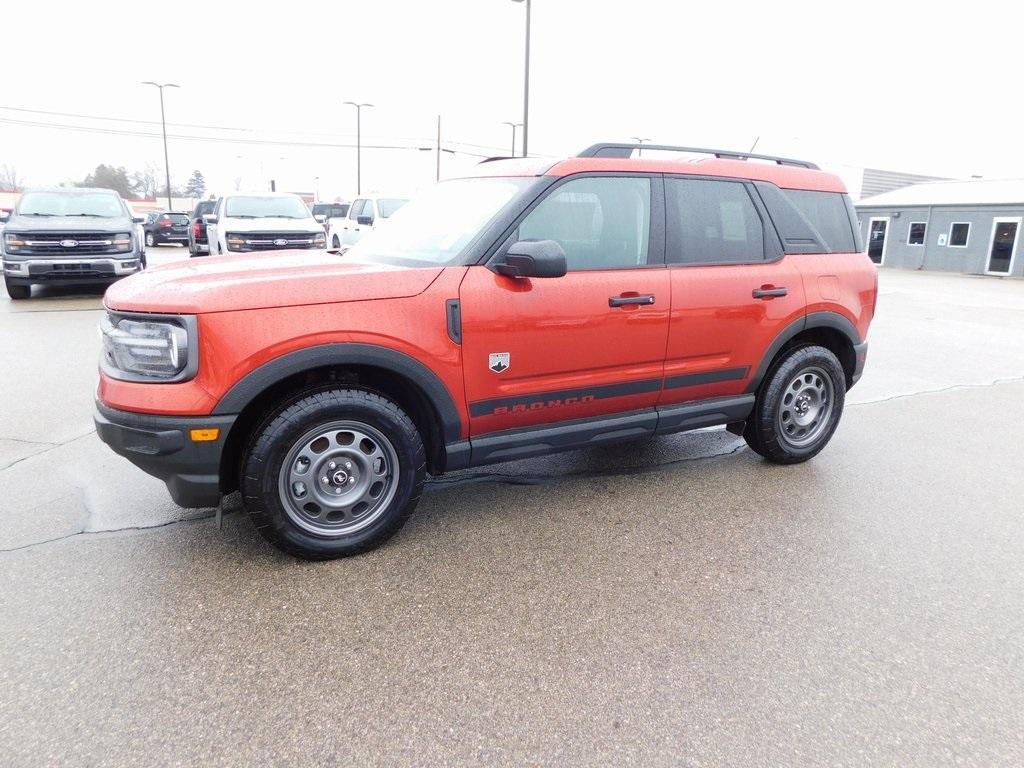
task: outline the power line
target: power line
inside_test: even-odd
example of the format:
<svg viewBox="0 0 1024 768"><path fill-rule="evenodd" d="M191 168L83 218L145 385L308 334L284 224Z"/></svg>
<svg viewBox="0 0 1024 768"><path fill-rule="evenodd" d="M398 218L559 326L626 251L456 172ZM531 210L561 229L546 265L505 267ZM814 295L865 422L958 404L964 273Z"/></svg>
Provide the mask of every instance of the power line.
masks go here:
<svg viewBox="0 0 1024 768"><path fill-rule="evenodd" d="M6 106L0 105L0 110L14 112L41 115L144 125L160 125L159 121L100 115ZM167 125L184 128L195 128L207 130L252 133L275 133L274 131L233 126L168 122ZM483 157L489 157L504 150L496 145L487 145L455 140L445 142L452 145L486 150L490 153L474 155L470 151L463 154ZM333 135L325 132L311 131L282 130L276 132L283 134L327 137ZM398 136L394 140L429 143L435 140L431 137L420 137ZM6 120L12 120L15 118L0 118Z"/></svg>
<svg viewBox="0 0 1024 768"><path fill-rule="evenodd" d="M175 133L169 133L167 137L177 140L238 145L276 146L322 148L356 148L354 143L300 141L290 141L241 137L227 137L203 136ZM0 117L0 124L16 125L30 127L36 127L96 134L160 138L160 133L95 126L85 126L60 123L34 121ZM419 146L411 144L406 145L394 144L363 144L367 149L402 150L418 150ZM472 157L486 158L491 155L463 150L451 150L457 153Z"/></svg>

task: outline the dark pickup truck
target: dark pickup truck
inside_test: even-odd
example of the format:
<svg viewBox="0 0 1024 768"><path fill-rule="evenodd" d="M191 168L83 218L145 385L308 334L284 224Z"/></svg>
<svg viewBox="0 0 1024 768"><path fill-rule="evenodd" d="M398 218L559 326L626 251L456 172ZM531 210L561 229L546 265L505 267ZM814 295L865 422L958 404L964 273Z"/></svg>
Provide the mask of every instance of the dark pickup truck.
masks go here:
<svg viewBox="0 0 1024 768"><path fill-rule="evenodd" d="M134 219L117 192L106 189L82 188L56 188L27 191L21 196L13 213L4 225L1 253L6 290L12 299L30 299L32 284L62 284L69 285L108 284L120 278L140 271L144 267L142 244L138 242L134 226L143 219Z"/></svg>
<svg viewBox="0 0 1024 768"><path fill-rule="evenodd" d="M197 204L190 217L188 231L188 244L190 256L195 257L209 254L209 245L207 237L207 226L203 217L208 214L213 214L216 208L217 199L202 200Z"/></svg>

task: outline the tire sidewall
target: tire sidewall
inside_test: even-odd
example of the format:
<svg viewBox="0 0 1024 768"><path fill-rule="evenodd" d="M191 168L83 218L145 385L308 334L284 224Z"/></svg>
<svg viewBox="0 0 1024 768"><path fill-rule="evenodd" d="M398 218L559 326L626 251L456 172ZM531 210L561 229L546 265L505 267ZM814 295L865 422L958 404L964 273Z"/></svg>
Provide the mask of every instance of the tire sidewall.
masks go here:
<svg viewBox="0 0 1024 768"><path fill-rule="evenodd" d="M293 554L312 559L325 559L354 554L378 545L399 529L413 510L421 492L425 474L424 448L416 426L394 403L376 394L360 390L328 390L307 395L279 410L258 429L246 457L241 482L246 507L260 531L275 544ZM300 528L289 518L279 494L279 476L284 459L297 441L317 426L341 420L362 422L377 429L390 441L398 457L399 469L395 495L387 508L371 525L347 535L336 537L321 536Z"/></svg>
<svg viewBox="0 0 1024 768"><path fill-rule="evenodd" d="M835 355L826 348L818 346L798 347L777 363L769 373L766 385L758 396L755 408L757 436L761 453L768 458L781 463L796 463L805 461L820 452L830 441L841 419L845 403L846 382L844 370ZM782 407L782 397L788 385L799 371L810 366L819 367L830 377L832 386L833 405L826 430L812 443L806 446L795 447L781 439L777 428L779 412Z"/></svg>

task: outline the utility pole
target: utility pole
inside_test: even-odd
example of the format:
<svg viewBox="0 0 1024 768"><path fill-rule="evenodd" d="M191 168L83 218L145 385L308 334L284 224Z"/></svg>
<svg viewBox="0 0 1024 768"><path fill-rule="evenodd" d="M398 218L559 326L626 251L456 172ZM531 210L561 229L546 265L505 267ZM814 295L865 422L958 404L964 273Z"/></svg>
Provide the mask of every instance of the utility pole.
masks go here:
<svg viewBox="0 0 1024 768"><path fill-rule="evenodd" d="M359 103L347 101L343 104L356 107L357 120L357 195L361 194L361 108L366 107L371 108L375 105L367 103Z"/></svg>
<svg viewBox="0 0 1024 768"><path fill-rule="evenodd" d="M438 114L437 121L436 155L436 181L440 181L441 153L442 152L441 145L441 116Z"/></svg>
<svg viewBox="0 0 1024 768"><path fill-rule="evenodd" d="M513 0L513 2L525 2L525 53L524 76L524 84L523 129L523 157L528 157L529 98L530 60L531 14L531 0Z"/></svg>
<svg viewBox="0 0 1024 768"><path fill-rule="evenodd" d="M511 126L512 130L512 141L511 152L510 157L516 157L516 130L518 127L522 127L523 124L510 121L503 121L503 124L506 125Z"/></svg>
<svg viewBox="0 0 1024 768"><path fill-rule="evenodd" d="M163 145L165 157L166 189L168 206L168 211L172 210L170 177L169 170L169 160L166 129L165 114L163 91L164 87L173 88L179 88L177 84L169 83L160 84L150 81L145 81L141 83L158 87L160 96L161 118Z"/></svg>
<svg viewBox="0 0 1024 768"><path fill-rule="evenodd" d="M638 151L638 158L642 157L642 147L645 142L649 142L652 140L648 138L642 138L634 136L630 138L632 138L640 145L640 149Z"/></svg>

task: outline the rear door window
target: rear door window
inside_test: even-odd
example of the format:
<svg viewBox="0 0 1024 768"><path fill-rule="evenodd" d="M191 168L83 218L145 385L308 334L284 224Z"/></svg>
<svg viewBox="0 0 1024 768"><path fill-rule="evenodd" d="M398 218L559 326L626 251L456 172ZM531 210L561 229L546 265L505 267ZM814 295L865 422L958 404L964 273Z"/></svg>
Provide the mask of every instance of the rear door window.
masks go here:
<svg viewBox="0 0 1024 768"><path fill-rule="evenodd" d="M757 262L765 260L765 244L764 225L744 183L740 182L699 179L670 178L665 178L667 218L667 260L671 263L702 264L720 264Z"/></svg>

